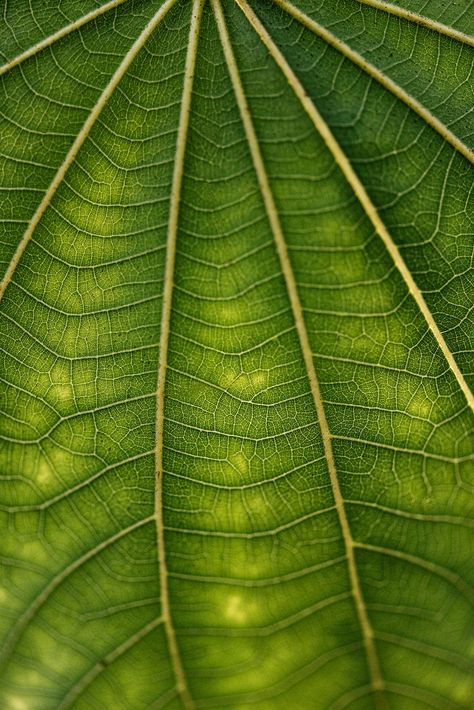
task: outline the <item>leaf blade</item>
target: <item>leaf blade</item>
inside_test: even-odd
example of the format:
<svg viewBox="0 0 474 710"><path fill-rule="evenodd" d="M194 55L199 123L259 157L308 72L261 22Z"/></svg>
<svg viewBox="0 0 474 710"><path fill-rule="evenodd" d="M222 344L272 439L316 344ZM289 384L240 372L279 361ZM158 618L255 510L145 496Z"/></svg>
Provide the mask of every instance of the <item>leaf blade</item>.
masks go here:
<svg viewBox="0 0 474 710"><path fill-rule="evenodd" d="M469 477L472 472L472 419L460 388L388 255L297 97L234 2L224 1L227 36L240 76L240 109L232 91L219 36L209 4L203 10L190 111L181 102L191 4L177 3L113 93L27 249L3 301L7 389L2 497L3 587L12 616L2 618L2 629L9 629L15 617L28 620L2 681L3 703L39 707L258 707L311 706L315 696L322 707L373 707L380 703L369 676L343 541L317 411L323 408L363 596L390 708L464 707L470 694L467 623L470 613ZM330 50L320 61L317 42L293 23L286 28L275 5L252 4L296 79L315 103L382 217L467 380L466 272L459 266L469 244L461 217L465 188L459 155L435 137L433 149L407 109L391 103L346 64L334 69ZM400 170L418 201L402 192L399 201L409 216L421 210L433 184L441 198L433 239L417 240L413 224L402 235L404 214L377 190L378 162L387 169L383 189L399 190L388 146L400 162L403 129L425 150L430 171L436 154L441 180L428 182L423 164ZM429 259L453 308L451 328L423 272L431 244L446 243L457 229L451 291L449 269ZM163 622L158 557L166 552L169 614L190 692L180 699ZM362 144L374 160L373 178L356 147L375 105L403 116L399 137L388 129ZM170 292L171 273L165 250L170 199L175 206L176 259L173 298L164 321L169 334L167 362L157 354L163 342L163 292ZM171 187L180 112L189 123L180 192ZM248 145L249 130L257 138L268 198L263 200ZM360 118L344 126L333 107L346 99L338 87L348 75L344 90ZM163 437L160 515L156 508L156 464L153 460L155 436ZM157 370L166 366L166 397L162 396L164 426L156 426ZM288 245L282 260L268 227L268 213L276 215ZM308 362L320 380L316 404L308 379ZM244 103L252 115L247 137L241 121ZM306 359L302 356L297 321L303 323ZM162 519L162 539L156 546L156 518ZM105 16L80 32L113 22ZM38 174L36 196L47 182ZM40 607L41 589L51 590Z"/></svg>

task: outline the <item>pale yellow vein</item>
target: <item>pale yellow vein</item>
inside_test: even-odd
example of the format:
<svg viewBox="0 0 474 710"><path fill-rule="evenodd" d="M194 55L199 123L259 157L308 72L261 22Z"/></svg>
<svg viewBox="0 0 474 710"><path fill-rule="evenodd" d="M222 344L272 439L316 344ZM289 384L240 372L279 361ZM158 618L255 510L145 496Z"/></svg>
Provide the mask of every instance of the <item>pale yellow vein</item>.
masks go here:
<svg viewBox="0 0 474 710"><path fill-rule="evenodd" d="M181 194L192 94L200 24L204 0L194 0L189 36L175 156L169 212L161 323L157 385L156 432L156 478L155 511L162 611L169 651L176 681L176 687L182 702L186 710L192 710L195 706L188 687L171 616L169 593L168 570L166 561L165 542L163 519L163 459L164 437L164 411L166 378L175 263Z"/></svg>
<svg viewBox="0 0 474 710"><path fill-rule="evenodd" d="M383 0L356 0L356 1L400 18L417 24L425 27L433 31L447 36L460 42L474 47L474 37L443 23L437 21L402 7L394 5Z"/></svg>
<svg viewBox="0 0 474 710"><path fill-rule="evenodd" d="M177 0L167 0L148 23L126 54L89 114L86 120L71 146L30 221L7 269L4 278L0 284L0 301L2 298L8 285L11 281L23 254L39 223L51 202L57 190L75 159L91 130L95 122L129 67L147 40L158 25Z"/></svg>
<svg viewBox="0 0 474 710"><path fill-rule="evenodd" d="M309 339L293 271L289 257L285 240L248 105L222 10L219 0L211 0L217 23L224 52L246 136L269 222L272 230L293 314L321 432L329 474L346 553L352 592L364 642L372 689L378 698L384 686L372 628L366 609L361 588L354 552L354 542L350 528L340 487L332 447L331 437L316 373ZM254 15L246 3L239 2L249 18Z"/></svg>
<svg viewBox="0 0 474 710"><path fill-rule="evenodd" d="M357 66L374 79L417 114L430 126L467 159L474 164L474 154L466 144L462 141L440 120L435 116L422 104L383 72L368 61L361 55L342 40L337 37L327 29L298 9L287 0L274 0L280 7L315 34L320 37L330 45L340 52Z"/></svg>
<svg viewBox="0 0 474 710"><path fill-rule="evenodd" d="M327 124L308 95L283 55L257 17L245 0L236 0L238 4L285 76L288 82L316 129L323 139L345 177L380 237L403 279L411 295L415 301L457 381L465 397L470 408L474 411L474 397L429 308L419 288L409 270L401 254L368 194L346 155ZM282 0L274 0L280 4Z"/></svg>
<svg viewBox="0 0 474 710"><path fill-rule="evenodd" d="M10 60L0 67L0 76L6 73L13 68L71 33L110 10L116 8L128 0L111 0L111 1L97 8L58 30L15 57Z"/></svg>

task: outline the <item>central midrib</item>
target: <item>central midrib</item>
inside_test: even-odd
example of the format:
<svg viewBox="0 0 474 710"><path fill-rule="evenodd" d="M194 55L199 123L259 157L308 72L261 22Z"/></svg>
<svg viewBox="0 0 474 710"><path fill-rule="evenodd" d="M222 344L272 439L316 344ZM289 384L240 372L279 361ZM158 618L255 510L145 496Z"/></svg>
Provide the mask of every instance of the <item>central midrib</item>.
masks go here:
<svg viewBox="0 0 474 710"><path fill-rule="evenodd" d="M156 443L155 456L156 474L155 515L157 535L157 548L160 579L160 592L163 620L171 662L176 682L176 688L185 710L193 710L195 704L189 691L171 614L164 535L162 481L163 481L164 411L166 374L168 363L168 352L176 251L180 205L193 84L200 24L204 0L194 0L187 51L173 174L171 190L167 237L166 254L159 350L159 358L156 397Z"/></svg>
<svg viewBox="0 0 474 710"><path fill-rule="evenodd" d="M346 554L352 593L360 625L367 658L371 687L374 693L380 694L385 685L382 677L372 629L365 606L355 559L354 544L337 475L329 427L324 408L299 295L284 236L255 131L227 29L222 9L219 0L211 0L223 48L241 117L265 208L272 232L287 290L314 403L318 418L329 475Z"/></svg>

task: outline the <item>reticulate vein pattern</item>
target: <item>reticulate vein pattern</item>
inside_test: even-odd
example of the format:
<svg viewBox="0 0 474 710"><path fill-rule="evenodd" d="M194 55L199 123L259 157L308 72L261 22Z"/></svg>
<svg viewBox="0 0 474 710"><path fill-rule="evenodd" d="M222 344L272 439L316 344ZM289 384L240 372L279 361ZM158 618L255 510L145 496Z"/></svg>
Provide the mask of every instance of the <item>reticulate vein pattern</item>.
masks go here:
<svg viewBox="0 0 474 710"><path fill-rule="evenodd" d="M389 3L382 0L128 0L6 1L0 30L0 171L2 407L0 461L0 706L10 710L234 708L238 710L410 710L467 708L474 693L472 643L472 496L474 472L472 203L473 3Z"/></svg>

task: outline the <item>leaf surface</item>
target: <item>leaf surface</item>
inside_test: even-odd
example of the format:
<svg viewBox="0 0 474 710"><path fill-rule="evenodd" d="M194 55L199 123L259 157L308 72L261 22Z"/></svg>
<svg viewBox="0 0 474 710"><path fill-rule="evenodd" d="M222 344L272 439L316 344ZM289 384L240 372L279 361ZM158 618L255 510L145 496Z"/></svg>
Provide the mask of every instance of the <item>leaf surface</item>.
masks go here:
<svg viewBox="0 0 474 710"><path fill-rule="evenodd" d="M296 0L136 0L40 2L6 2L1 31L1 113L2 367L0 696L6 710L62 708L293 708L405 710L468 708L472 697L472 530L473 440L472 201L473 9L439 2L390 4L380 0Z"/></svg>

